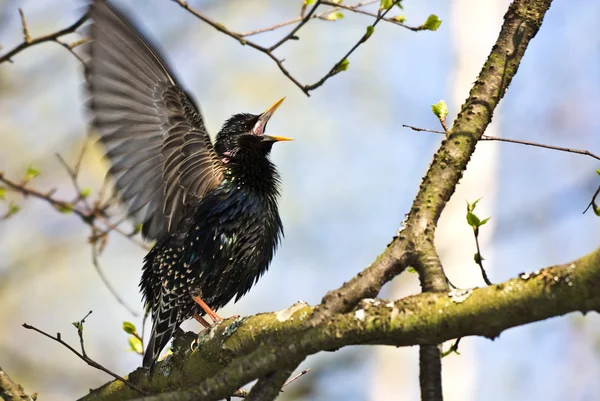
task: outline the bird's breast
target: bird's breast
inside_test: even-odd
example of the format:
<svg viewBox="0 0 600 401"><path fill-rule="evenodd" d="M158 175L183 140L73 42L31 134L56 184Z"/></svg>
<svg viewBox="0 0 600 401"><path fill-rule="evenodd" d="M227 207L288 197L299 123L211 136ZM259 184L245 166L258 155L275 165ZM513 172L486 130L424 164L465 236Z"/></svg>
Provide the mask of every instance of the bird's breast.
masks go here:
<svg viewBox="0 0 600 401"><path fill-rule="evenodd" d="M227 187L219 189L207 196L199 203L185 241L185 250L182 260L198 278L194 281L206 302L215 307L224 306L234 295L237 299L246 292L267 269L276 248L283 233L281 222L274 199L268 199L236 187Z"/></svg>

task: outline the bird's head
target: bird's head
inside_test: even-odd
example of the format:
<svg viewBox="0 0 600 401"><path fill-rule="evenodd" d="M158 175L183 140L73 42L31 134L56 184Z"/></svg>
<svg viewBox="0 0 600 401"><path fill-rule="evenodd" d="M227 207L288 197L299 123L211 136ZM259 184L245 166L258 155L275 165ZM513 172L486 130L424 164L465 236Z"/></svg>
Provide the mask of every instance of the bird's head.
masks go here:
<svg viewBox="0 0 600 401"><path fill-rule="evenodd" d="M234 115L225 122L218 134L215 143L215 149L218 154L229 159L234 158L245 153L262 154L265 156L269 153L273 144L278 141L289 141L294 140L286 137L266 135L265 130L268 122L285 98L282 98L271 106L264 112L258 115L243 113Z"/></svg>

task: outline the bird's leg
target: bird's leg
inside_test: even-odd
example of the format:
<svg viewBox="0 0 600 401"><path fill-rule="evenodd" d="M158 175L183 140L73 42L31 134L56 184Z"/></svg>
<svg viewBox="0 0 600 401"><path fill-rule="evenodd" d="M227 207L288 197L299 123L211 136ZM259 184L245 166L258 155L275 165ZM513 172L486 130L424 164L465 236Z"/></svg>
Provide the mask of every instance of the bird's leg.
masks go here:
<svg viewBox="0 0 600 401"><path fill-rule="evenodd" d="M211 324L203 318L203 317L196 313L194 313L193 316L193 318L203 326L206 328L210 328L211 326Z"/></svg>
<svg viewBox="0 0 600 401"><path fill-rule="evenodd" d="M214 323L218 323L222 321L224 319L219 316L198 296L192 296L193 299L213 321Z"/></svg>

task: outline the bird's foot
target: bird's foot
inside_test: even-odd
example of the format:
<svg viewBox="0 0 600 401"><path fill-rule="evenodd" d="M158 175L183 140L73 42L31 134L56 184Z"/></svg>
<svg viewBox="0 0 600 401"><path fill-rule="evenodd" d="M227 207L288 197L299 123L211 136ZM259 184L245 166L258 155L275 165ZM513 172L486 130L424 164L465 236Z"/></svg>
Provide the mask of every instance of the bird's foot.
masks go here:
<svg viewBox="0 0 600 401"><path fill-rule="evenodd" d="M196 313L194 313L193 316L195 320L196 320L203 326L207 329L211 327L211 324L203 318L203 317Z"/></svg>
<svg viewBox="0 0 600 401"><path fill-rule="evenodd" d="M194 353L198 350L199 346L199 339L197 338L190 343L190 350ZM205 331L206 329L202 330Z"/></svg>
<svg viewBox="0 0 600 401"><path fill-rule="evenodd" d="M211 319L216 324L220 323L224 319L219 316L198 296L194 296L193 299L202 309Z"/></svg>

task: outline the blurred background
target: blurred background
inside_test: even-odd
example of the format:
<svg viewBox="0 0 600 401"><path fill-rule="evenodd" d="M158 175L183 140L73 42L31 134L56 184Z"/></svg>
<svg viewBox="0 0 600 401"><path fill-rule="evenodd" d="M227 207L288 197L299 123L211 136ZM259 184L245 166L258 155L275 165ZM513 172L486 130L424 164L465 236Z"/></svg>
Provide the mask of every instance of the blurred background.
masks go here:
<svg viewBox="0 0 600 401"><path fill-rule="evenodd" d="M440 129L430 105L444 98L449 105L451 123L497 36L508 1L404 1L404 10L395 10L389 15L406 15L408 25L419 26L433 13L444 21L438 31L413 32L388 23L379 23L372 38L350 57L350 67L307 97L282 75L270 58L217 32L170 1L115 0L160 48L179 78L200 104L209 131L214 135L224 120L236 112L259 112L284 95L288 98L269 124L270 133L294 137L296 141L275 146L272 157L283 177L281 208L286 237L269 271L247 296L219 312L223 316L281 310L301 299L312 304L368 265L384 248L401 224L442 136L403 129L401 124ZM123 375L141 365L141 356L128 351L127 336L120 327L125 319L141 326L142 307L137 287L145 251L128 239L112 233L99 262L116 291L139 316L133 316L107 289L92 266L89 228L72 214L61 214L44 202L8 193L0 205L1 215L12 201L22 209L10 219L0 222L0 365L30 393L38 392L44 401L75 399L111 378L85 365L64 347L20 326L25 322L52 333L61 332L64 339L75 346L78 334L71 324L93 310L85 325L85 339L90 357ZM500 283L522 272L569 261L598 247L599 221L590 213L581 215L598 184L598 162L584 156L510 144L482 142L443 219L436 239L450 280L460 288L484 285L473 258L475 243L465 219L465 202L482 197L476 214L493 219L482 230L482 251L491 281ZM540 32L532 42L487 134L600 152L600 96L600 34L597 21L600 2L590 0L554 1ZM498 339L464 338L458 352L443 359L446 400L574 400L600 400L600 320L596 314L576 314L505 331ZM78 60L54 42L31 47L0 66L0 171L18 181L31 163L42 173L30 184L42 190L57 188L56 196L70 200L75 194L71 181L55 154L74 164L87 137L82 68ZM418 349L364 346L309 357L302 366L313 371L289 386L282 400L418 400ZM363 34L373 18L345 11L338 21L313 20L299 32L300 41L289 41L276 53L303 84L318 81ZM0 55L23 41L18 9L22 6L34 38L70 25L84 12L83 1L0 0ZM253 0L192 0L191 5L234 31L244 32L298 17L301 1ZM83 161L79 183L95 192L101 187L107 167L98 148L90 148ZM406 273L385 287L382 297L400 297L419 291L417 275ZM268 46L290 31L290 26L252 38ZM191 321L183 328L199 330Z"/></svg>

